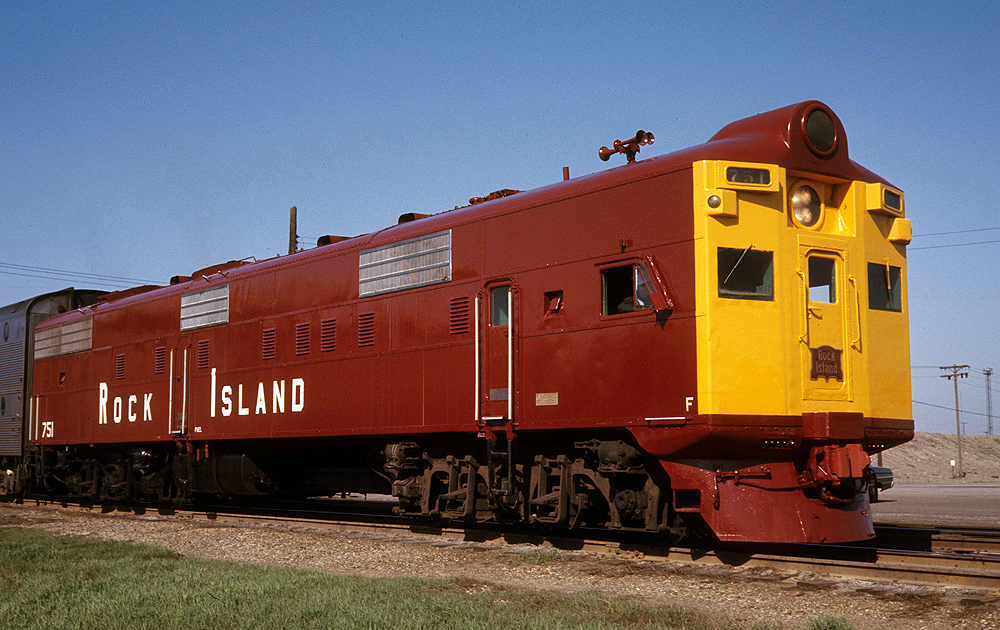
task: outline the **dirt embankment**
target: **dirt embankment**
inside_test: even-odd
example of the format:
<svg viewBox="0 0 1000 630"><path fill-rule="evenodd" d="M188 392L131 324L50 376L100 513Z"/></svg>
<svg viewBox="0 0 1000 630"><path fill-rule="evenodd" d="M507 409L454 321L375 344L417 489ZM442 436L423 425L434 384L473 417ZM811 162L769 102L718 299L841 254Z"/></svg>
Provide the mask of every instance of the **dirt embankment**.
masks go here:
<svg viewBox="0 0 1000 630"><path fill-rule="evenodd" d="M898 483L917 483L954 482L951 461L958 458L956 435L916 432L913 441L885 451L882 455L882 465L891 468ZM967 483L984 482L1000 482L1000 436L967 435L962 437L962 450L963 468L966 474L962 481ZM878 463L877 456L872 456L873 463Z"/></svg>

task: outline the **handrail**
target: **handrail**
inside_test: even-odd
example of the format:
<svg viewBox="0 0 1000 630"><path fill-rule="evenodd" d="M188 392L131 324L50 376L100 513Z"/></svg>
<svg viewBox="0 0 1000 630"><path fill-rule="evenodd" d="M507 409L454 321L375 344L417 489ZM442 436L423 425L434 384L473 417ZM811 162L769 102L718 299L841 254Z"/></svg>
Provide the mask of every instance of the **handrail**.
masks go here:
<svg viewBox="0 0 1000 630"><path fill-rule="evenodd" d="M508 394L507 398L508 406L508 422L513 427L514 391L513 385L514 369L514 327L513 292L514 288L512 283L508 289L508 375Z"/></svg>
<svg viewBox="0 0 1000 630"><path fill-rule="evenodd" d="M851 275L848 276L849 283L853 286L857 305L857 338L851 341L851 347L855 349L859 352L861 352L861 316L862 312L860 295L855 278Z"/></svg>
<svg viewBox="0 0 1000 630"><path fill-rule="evenodd" d="M477 426L481 426L481 409L480 392L482 385L481 381L480 350L480 327L482 324L480 320L480 295L478 292L475 298L475 307L474 311L475 319L474 351L475 357L475 417Z"/></svg>
<svg viewBox="0 0 1000 630"><path fill-rule="evenodd" d="M168 432L171 434L179 433L174 430L174 419L173 415L175 379L174 374L174 355L175 349L171 348L170 352L169 369L169 380L168 403Z"/></svg>
<svg viewBox="0 0 1000 630"><path fill-rule="evenodd" d="M798 340L808 346L809 318L809 295L806 276L801 269L797 269L796 272L799 276L802 282L803 296L803 306L804 320L802 323L802 332L799 336Z"/></svg>
<svg viewBox="0 0 1000 630"><path fill-rule="evenodd" d="M184 347L183 364L182 395L181 420L180 435L186 435L187 431L188 394L188 355L189 347Z"/></svg>

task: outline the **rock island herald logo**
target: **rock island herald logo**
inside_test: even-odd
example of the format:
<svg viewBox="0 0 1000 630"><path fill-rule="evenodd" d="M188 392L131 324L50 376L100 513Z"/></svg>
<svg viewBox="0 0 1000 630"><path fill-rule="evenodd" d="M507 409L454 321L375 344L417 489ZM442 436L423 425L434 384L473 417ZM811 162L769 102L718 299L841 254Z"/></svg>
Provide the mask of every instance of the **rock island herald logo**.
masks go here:
<svg viewBox="0 0 1000 630"><path fill-rule="evenodd" d="M828 381L832 378L842 383L843 377L841 357L843 350L834 349L830 346L826 345L818 348L810 348L812 359L811 373L810 377L813 382L822 378Z"/></svg>

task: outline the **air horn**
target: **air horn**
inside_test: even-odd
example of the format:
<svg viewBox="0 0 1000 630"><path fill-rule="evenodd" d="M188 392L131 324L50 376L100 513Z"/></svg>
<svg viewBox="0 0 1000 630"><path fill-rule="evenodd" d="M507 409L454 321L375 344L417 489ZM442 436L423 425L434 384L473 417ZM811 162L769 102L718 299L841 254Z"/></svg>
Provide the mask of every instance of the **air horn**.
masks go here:
<svg viewBox="0 0 1000 630"><path fill-rule="evenodd" d="M635 156L640 150L640 146L649 144L653 144L655 139L652 133L639 130L633 138L623 141L619 140L615 140L611 149L603 146L599 149L599 156L602 161L608 161L611 155L618 153L625 153L628 163L632 163L636 161Z"/></svg>

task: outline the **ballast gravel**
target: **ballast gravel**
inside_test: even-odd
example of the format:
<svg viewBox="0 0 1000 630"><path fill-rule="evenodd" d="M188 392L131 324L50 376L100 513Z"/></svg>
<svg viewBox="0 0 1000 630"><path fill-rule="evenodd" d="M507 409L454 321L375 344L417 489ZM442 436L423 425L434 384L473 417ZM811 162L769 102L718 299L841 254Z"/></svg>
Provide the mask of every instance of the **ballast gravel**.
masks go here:
<svg viewBox="0 0 1000 630"><path fill-rule="evenodd" d="M497 542L456 542L428 536L329 531L308 526L213 523L152 515L95 512L0 503L0 527L34 527L61 535L73 535L157 545L187 556L265 565L290 566L336 574L381 578L406 577L451 580L470 593L516 589L558 593L594 592L604 597L636 598L652 605L678 606L707 615L724 627L751 628L756 625L793 630L808 628L809 620L821 616L845 618L858 630L950 630L955 629L1000 630L1000 595L974 591L939 589L855 581L839 581L816 575L723 567L703 567L646 560L634 557L559 551L558 559L541 563L519 560L518 553L538 551L538 547Z"/></svg>

